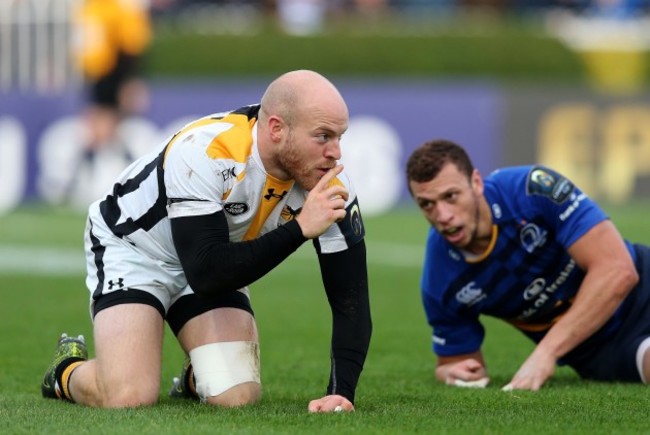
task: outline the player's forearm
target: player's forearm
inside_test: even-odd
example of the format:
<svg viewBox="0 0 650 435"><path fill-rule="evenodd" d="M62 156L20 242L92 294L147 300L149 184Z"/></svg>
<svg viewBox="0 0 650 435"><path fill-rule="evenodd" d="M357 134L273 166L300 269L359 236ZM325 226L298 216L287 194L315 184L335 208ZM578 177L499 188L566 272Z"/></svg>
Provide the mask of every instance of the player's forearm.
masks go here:
<svg viewBox="0 0 650 435"><path fill-rule="evenodd" d="M356 387L362 371L368 351L372 329L371 319L368 304L357 306L357 312L353 318L342 312L334 312L331 354L332 360L329 385L327 390L328 394L337 394L345 397L354 403Z"/></svg>
<svg viewBox="0 0 650 435"><path fill-rule="evenodd" d="M319 259L325 288L332 312L333 320L333 327L331 349L331 355L332 361L329 385L327 390L328 394L336 394L341 395L354 402L356 386L364 365L370 341L372 330L372 325L369 302L367 273L365 253L365 244L363 240L345 251L333 254L320 254Z"/></svg>
<svg viewBox="0 0 650 435"><path fill-rule="evenodd" d="M178 254L189 284L198 295L207 295L239 289L250 284L265 275L290 255L306 240L303 236L297 223L292 221L254 240L242 242L228 242L227 224L222 211L213 215L172 219L172 229Z"/></svg>
<svg viewBox="0 0 650 435"><path fill-rule="evenodd" d="M556 360L564 356L596 332L608 321L638 280L638 276L633 268L623 269L610 268L606 270L587 272L572 306L550 330L537 346L538 350L553 356Z"/></svg>
<svg viewBox="0 0 650 435"><path fill-rule="evenodd" d="M594 226L569 248L568 252L585 274L571 307L554 325L540 342L536 350L557 359L561 358L593 334L606 323L637 282L639 278L633 261L620 235L611 221L605 220Z"/></svg>

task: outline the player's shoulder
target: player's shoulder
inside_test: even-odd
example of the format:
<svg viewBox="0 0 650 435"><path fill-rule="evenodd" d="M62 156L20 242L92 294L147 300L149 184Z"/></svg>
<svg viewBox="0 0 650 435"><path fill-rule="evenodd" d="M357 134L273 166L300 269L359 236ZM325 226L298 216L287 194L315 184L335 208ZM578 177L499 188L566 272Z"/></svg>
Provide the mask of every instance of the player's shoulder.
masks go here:
<svg viewBox="0 0 650 435"><path fill-rule="evenodd" d="M252 131L259 112L260 104L244 106L234 110L217 112L194 119L185 125L180 132L192 130L221 131L228 128L235 127L247 130Z"/></svg>
<svg viewBox="0 0 650 435"><path fill-rule="evenodd" d="M485 180L486 188L492 191L497 191L505 198L516 198L529 197L546 198L558 204L563 203L574 192L575 186L567 177L549 167L542 165L524 165L501 168L496 170L489 175Z"/></svg>
<svg viewBox="0 0 650 435"><path fill-rule="evenodd" d="M218 112L192 120L183 126L174 136L169 145L170 152L183 154L206 153L215 159L223 158L234 159L243 162L249 156L254 140L253 136L260 105L248 105L232 111ZM180 143L185 146L176 146Z"/></svg>
<svg viewBox="0 0 650 435"><path fill-rule="evenodd" d="M566 201L574 191L575 187L574 183L565 176L550 168L540 165L535 165L529 169L526 181L526 191L527 195L538 195L549 199L556 204L560 204Z"/></svg>
<svg viewBox="0 0 650 435"><path fill-rule="evenodd" d="M486 182L508 185L516 181L525 180L529 173L534 167L533 165L522 165L518 166L511 166L499 168L490 173L486 178Z"/></svg>

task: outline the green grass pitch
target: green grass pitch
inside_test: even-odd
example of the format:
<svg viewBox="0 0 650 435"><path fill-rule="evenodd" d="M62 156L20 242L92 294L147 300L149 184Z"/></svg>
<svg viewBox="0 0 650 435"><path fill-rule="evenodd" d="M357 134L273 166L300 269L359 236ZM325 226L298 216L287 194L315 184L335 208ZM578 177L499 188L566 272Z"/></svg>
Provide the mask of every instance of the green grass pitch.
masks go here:
<svg viewBox="0 0 650 435"><path fill-rule="evenodd" d="M169 330L166 335L160 403L154 407L123 410L98 410L40 398L40 383L60 332L86 335L93 353L92 331L88 313L88 295L84 282L82 239L85 216L66 210L53 210L39 206L28 206L0 218L0 319L0 433L136 433L140 434L195 433L342 433L385 434L410 433L549 434L578 433L601 434L649 432L650 395L646 386L581 381L570 369L560 368L553 379L539 392L504 393L500 390L532 349L532 344L510 327L492 319L484 319L488 333L484 349L493 382L485 390L457 389L434 381L429 329L420 306L418 281L427 224L413 208L405 207L388 215L366 219L368 253L374 332L366 367L358 387L355 414L310 415L306 410L309 400L323 396L329 370L329 313L312 247L307 244L273 272L250 287L260 333L264 398L259 404L242 409L222 410L186 401L174 401L165 396L172 376L179 370L183 356ZM605 207L626 238L650 244L650 230L647 225L650 203Z"/></svg>

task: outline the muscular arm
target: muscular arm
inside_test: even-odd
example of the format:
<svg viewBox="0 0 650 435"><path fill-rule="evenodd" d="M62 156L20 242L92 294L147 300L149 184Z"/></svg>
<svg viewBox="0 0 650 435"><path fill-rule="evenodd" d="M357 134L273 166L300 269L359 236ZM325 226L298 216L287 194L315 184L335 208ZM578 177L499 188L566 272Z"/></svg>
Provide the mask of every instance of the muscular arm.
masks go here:
<svg viewBox="0 0 650 435"><path fill-rule="evenodd" d="M329 385L327 389L327 394L340 395L353 402L357 383L363 368L368 349L371 336L372 327L369 303L365 242L362 240L347 250L332 254L319 254L319 259L323 281L333 317L333 327L331 345L331 355L332 361Z"/></svg>
<svg viewBox="0 0 650 435"><path fill-rule="evenodd" d="M537 390L554 372L556 361L581 343L604 325L637 282L639 278L632 259L612 221L607 220L596 225L569 248L569 253L586 273L572 306L566 313L549 331L515 375L510 384L513 388Z"/></svg>
<svg viewBox="0 0 650 435"><path fill-rule="evenodd" d="M250 284L265 275L285 259L308 239L318 237L329 228L332 224L346 216L345 203L348 197L347 188L331 181L344 170L340 164L325 173L309 193L300 212L295 219L253 240L238 242L230 242L228 224L223 210L209 215L175 217L170 219L172 236L179 259L190 285L197 294L205 295L234 290ZM181 203L182 199L176 198Z"/></svg>
<svg viewBox="0 0 650 435"><path fill-rule="evenodd" d="M295 220L288 223L254 240L234 243L229 242L228 225L223 210L210 215L174 218L170 220L173 238L178 255L190 286L198 295L206 295L235 290L250 284L263 276L279 264L307 240L302 234L300 227Z"/></svg>

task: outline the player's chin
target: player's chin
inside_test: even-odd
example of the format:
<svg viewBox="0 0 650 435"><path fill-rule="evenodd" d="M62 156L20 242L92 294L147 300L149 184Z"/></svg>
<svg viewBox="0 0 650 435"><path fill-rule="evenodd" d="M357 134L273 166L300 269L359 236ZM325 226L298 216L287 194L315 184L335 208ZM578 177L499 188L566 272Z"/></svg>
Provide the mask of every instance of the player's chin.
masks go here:
<svg viewBox="0 0 650 435"><path fill-rule="evenodd" d="M323 177L320 174L316 176L306 176L296 177L296 182L303 188L307 191L311 191L316 185L320 180Z"/></svg>

